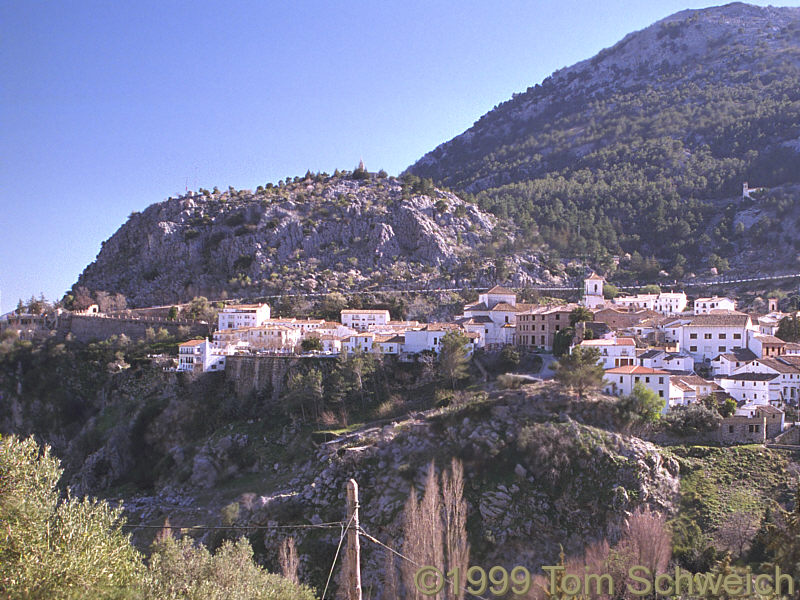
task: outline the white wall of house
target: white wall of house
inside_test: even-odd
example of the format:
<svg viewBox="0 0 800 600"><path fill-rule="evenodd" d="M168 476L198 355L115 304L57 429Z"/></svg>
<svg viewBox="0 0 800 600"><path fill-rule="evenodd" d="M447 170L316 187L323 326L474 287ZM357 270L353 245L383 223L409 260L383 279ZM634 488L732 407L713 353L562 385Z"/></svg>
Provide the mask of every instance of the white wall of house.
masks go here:
<svg viewBox="0 0 800 600"><path fill-rule="evenodd" d="M738 402L746 402L756 404L770 404L779 405L781 402L780 389L780 381L777 376L772 380L761 380L733 379L734 376L724 376L717 379L717 383L724 388L725 392L732 397Z"/></svg>
<svg viewBox="0 0 800 600"><path fill-rule="evenodd" d="M389 310L363 310L347 309L341 311L341 321L344 326L349 327L358 331L365 331L374 326L379 325L386 325L390 319Z"/></svg>
<svg viewBox="0 0 800 600"><path fill-rule="evenodd" d="M713 297L709 298L698 298L694 303L694 315L707 314L713 310L735 310L736 306L735 300L725 297Z"/></svg>
<svg viewBox="0 0 800 600"><path fill-rule="evenodd" d="M618 396L629 395L638 381L665 400L664 414L668 411L670 392L670 373L665 371L638 367L620 367L612 369L606 371L604 387L604 393Z"/></svg>
<svg viewBox="0 0 800 600"><path fill-rule="evenodd" d="M610 369L616 367L636 364L636 347L633 339L629 338L618 338L607 340L584 340L578 345L587 348L596 348L600 353L600 359L599 363L606 369Z"/></svg>
<svg viewBox="0 0 800 600"><path fill-rule="evenodd" d="M270 318L270 307L266 304L261 304L257 305L236 305L223 308L218 314L218 329L222 330L231 329L238 329L246 327L255 327L260 326Z"/></svg>

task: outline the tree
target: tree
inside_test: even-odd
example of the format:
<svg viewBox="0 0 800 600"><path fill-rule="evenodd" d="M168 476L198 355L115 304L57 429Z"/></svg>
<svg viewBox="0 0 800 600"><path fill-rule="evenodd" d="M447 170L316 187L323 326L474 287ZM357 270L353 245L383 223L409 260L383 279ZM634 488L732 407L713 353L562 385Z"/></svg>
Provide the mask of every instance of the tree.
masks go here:
<svg viewBox="0 0 800 600"><path fill-rule="evenodd" d="M577 392L579 399L583 398L588 391L601 387L604 379L605 371L599 363L600 353L596 348L589 348L578 346L573 349L572 353L563 355L556 364L555 379L567 387L573 389Z"/></svg>
<svg viewBox="0 0 800 600"><path fill-rule="evenodd" d="M800 338L800 322L795 315L782 318L775 336L787 342L797 342Z"/></svg>
<svg viewBox="0 0 800 600"><path fill-rule="evenodd" d="M401 568L406 594L403 598L445 600L463 600L465 593L464 586L466 582L462 576L461 589L455 589L451 580L439 593L432 595L423 595L415 584L416 565L431 565L446 573L458 567L465 574L469 564L469 546L467 542L466 521L467 505L463 498L463 467L458 460L452 458L450 473L443 473L440 487L434 463L429 464L424 492L421 502L417 497L417 492L412 486L404 512L404 538L403 553L414 562L403 561Z"/></svg>
<svg viewBox="0 0 800 600"><path fill-rule="evenodd" d="M584 307L577 307L571 311L569 316L570 326L574 328L576 324L580 322L589 322L593 321L593 314L588 308Z"/></svg>
<svg viewBox="0 0 800 600"><path fill-rule="evenodd" d="M144 583L145 600L177 599L194 600L314 600L315 596L310 588L295 583L286 578L268 572L254 562L252 547L245 537L235 542L228 540L212 555L204 546L196 546L188 536L179 541L170 536L164 536L154 544Z"/></svg>
<svg viewBox="0 0 800 600"><path fill-rule="evenodd" d="M759 528L760 520L759 516L744 510L737 510L726 517L715 533L715 540L721 549L729 552L735 557L741 557L749 547Z"/></svg>
<svg viewBox="0 0 800 600"><path fill-rule="evenodd" d="M468 361L467 346L469 343L469 338L460 331L453 330L446 333L440 340L440 350L438 360L439 368L439 372L442 378L450 382L454 391L457 382L468 376Z"/></svg>
<svg viewBox="0 0 800 600"><path fill-rule="evenodd" d="M513 346L507 345L503 347L500 353L500 361L502 368L509 371L517 368L520 363L520 355L518 350Z"/></svg>
<svg viewBox="0 0 800 600"><path fill-rule="evenodd" d="M140 557L121 530L122 508L113 509L104 501L74 498L68 495L62 499L56 485L62 472L58 459L51 455L49 447L39 448L33 438L23 440L10 436L0 440L0 520L3 524L3 533L0 537L0 596L7 598L43 598L54 599L83 597L108 598L138 583L142 567Z"/></svg>
<svg viewBox="0 0 800 600"><path fill-rule="evenodd" d="M303 352L310 352L314 351L321 352L323 349L322 340L318 337L310 337L302 340L301 345Z"/></svg>
<svg viewBox="0 0 800 600"><path fill-rule="evenodd" d="M177 306L172 306L169 310L168 314L167 316L168 320L175 320L178 316L179 312Z"/></svg>
<svg viewBox="0 0 800 600"><path fill-rule="evenodd" d="M603 295L606 300L611 300L615 298L619 295L619 288L614 285L609 283L605 283L603 287Z"/></svg>
<svg viewBox="0 0 800 600"><path fill-rule="evenodd" d="M214 319L216 312L211 305L206 297L200 296L192 299L187 309L187 313L191 319L202 320L211 323Z"/></svg>
<svg viewBox="0 0 800 600"><path fill-rule="evenodd" d="M558 357L562 356L568 353L574 337L575 335L575 330L571 327L567 327L555 333L553 345L553 354Z"/></svg>
<svg viewBox="0 0 800 600"><path fill-rule="evenodd" d="M299 410L304 421L307 417L307 411L314 419L318 419L321 412L323 399L322 374L316 369L312 369L306 373L302 373L296 372L291 375L287 383L287 392L285 398L287 404L291 410Z"/></svg>
<svg viewBox="0 0 800 600"><path fill-rule="evenodd" d="M660 417L665 405L665 399L658 396L655 392L648 388L641 382L636 382L631 393L620 398L618 404L619 409L624 418L629 422L635 422L647 424L656 422Z"/></svg>
<svg viewBox="0 0 800 600"><path fill-rule="evenodd" d="M649 284L651 285L646 285L641 288L641 294L661 294L661 287L655 284Z"/></svg>

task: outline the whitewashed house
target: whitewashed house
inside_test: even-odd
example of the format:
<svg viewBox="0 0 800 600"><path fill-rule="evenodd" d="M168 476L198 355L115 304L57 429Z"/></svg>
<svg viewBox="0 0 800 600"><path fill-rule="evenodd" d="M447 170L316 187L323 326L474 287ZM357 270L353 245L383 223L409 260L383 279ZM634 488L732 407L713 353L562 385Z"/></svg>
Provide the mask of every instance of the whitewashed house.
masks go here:
<svg viewBox="0 0 800 600"><path fill-rule="evenodd" d="M777 379L771 381L779 383L780 398L784 403L797 404L800 399L800 361L781 357L774 358L760 358L752 361L735 370L733 374L748 373L763 373L777 375Z"/></svg>
<svg viewBox="0 0 800 600"><path fill-rule="evenodd" d="M243 304L239 305L232 305L224 307L218 314L218 330L236 329L240 329L248 327L257 327L263 325L270 317L270 307L266 304Z"/></svg>
<svg viewBox="0 0 800 600"><path fill-rule="evenodd" d="M604 393L612 395L621 396L630 394L636 383L641 383L646 387L654 392L665 401L664 414L668 409L668 402L670 395L670 373L667 371L631 365L613 368L605 371Z"/></svg>
<svg viewBox="0 0 800 600"><path fill-rule="evenodd" d="M479 295L478 302L465 306L463 314L460 319L466 330L480 334L483 329L481 344L490 348L503 346L515 343L516 326L518 313L529 309L531 305L517 303L516 294L511 290L500 286L496 286L486 292Z"/></svg>
<svg viewBox="0 0 800 600"><path fill-rule="evenodd" d="M728 352L717 356L711 361L712 373L714 377L731 374L746 364L758 358L752 351L746 348L732 349Z"/></svg>
<svg viewBox="0 0 800 600"><path fill-rule="evenodd" d="M740 403L769 404L780 406L781 402L781 386L780 375L772 373L753 373L744 372L728 375L724 375L716 379L717 383L724 389L726 393Z"/></svg>
<svg viewBox="0 0 800 600"><path fill-rule="evenodd" d="M432 351L438 353L441 348L441 340L448 332L461 330L458 325L447 323L430 323L415 329L407 330L404 337L405 341L403 348L403 352L410 354L418 354L425 351Z"/></svg>
<svg viewBox="0 0 800 600"><path fill-rule="evenodd" d="M585 348L593 348L598 350L600 354L600 363L604 369L609 369L622 366L635 365L636 361L636 347L633 338L622 338L584 340L578 346Z"/></svg>
<svg viewBox="0 0 800 600"><path fill-rule="evenodd" d="M341 347L342 351L348 353L363 352L367 353L373 351L373 345L375 341L375 334L367 331L361 331L346 337L342 340Z"/></svg>
<svg viewBox="0 0 800 600"><path fill-rule="evenodd" d="M694 315L708 314L712 311L734 311L736 308L736 301L732 298L713 296L715 297L707 297L697 298L694 302Z"/></svg>
<svg viewBox="0 0 800 600"><path fill-rule="evenodd" d="M210 343L208 339L202 340L192 340L179 344L178 351L178 365L177 370L183 372L201 372L224 371L226 362L226 356L220 349L216 348Z"/></svg>
<svg viewBox="0 0 800 600"><path fill-rule="evenodd" d="M693 316L691 320L677 328L677 334L679 338L680 349L691 355L696 362L708 361L721 354L725 354L733 350L747 347L748 335L754 328L749 315L741 313L710 313Z"/></svg>
<svg viewBox="0 0 800 600"><path fill-rule="evenodd" d="M694 359L686 353L680 352L670 352L660 349L649 349L637 356L637 363L641 366L673 372L691 372L694 368Z"/></svg>
<svg viewBox="0 0 800 600"><path fill-rule="evenodd" d="M386 325L390 320L390 315L388 310L382 309L373 310L365 309L346 309L341 311L341 323L345 326L353 329L357 331L366 331L373 327L381 325Z"/></svg>

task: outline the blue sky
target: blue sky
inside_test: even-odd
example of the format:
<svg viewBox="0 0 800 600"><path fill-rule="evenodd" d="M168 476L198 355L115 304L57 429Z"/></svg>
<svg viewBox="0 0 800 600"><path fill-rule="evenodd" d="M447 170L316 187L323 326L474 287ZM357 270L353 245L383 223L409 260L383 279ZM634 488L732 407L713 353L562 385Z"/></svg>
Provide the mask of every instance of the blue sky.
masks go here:
<svg viewBox="0 0 800 600"><path fill-rule="evenodd" d="M130 213L188 189L222 187L249 188L306 172L353 168L362 156L368 168L397 174L429 150L465 130L498 103L540 81L555 70L591 56L630 33L679 10L715 5L707 2L622 0L603 3L583 0L484 2L454 1L250 2L160 1L116 2L7 0L0 5L0 113L4 130L0 140L0 295L0 312L35 293L58 299Z"/></svg>

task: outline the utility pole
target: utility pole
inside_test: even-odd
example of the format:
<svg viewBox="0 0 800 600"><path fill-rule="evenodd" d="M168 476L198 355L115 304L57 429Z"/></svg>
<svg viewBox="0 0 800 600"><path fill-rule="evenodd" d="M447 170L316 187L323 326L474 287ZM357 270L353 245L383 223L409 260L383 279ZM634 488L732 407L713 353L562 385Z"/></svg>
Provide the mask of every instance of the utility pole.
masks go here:
<svg viewBox="0 0 800 600"><path fill-rule="evenodd" d="M358 484L354 479L350 479L347 484L347 507L346 522L350 523L347 540L346 560L347 570L345 574L345 584L347 588L346 596L347 600L362 600L362 593L360 567L359 516L359 505Z"/></svg>

